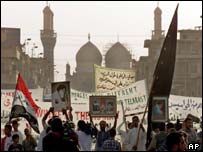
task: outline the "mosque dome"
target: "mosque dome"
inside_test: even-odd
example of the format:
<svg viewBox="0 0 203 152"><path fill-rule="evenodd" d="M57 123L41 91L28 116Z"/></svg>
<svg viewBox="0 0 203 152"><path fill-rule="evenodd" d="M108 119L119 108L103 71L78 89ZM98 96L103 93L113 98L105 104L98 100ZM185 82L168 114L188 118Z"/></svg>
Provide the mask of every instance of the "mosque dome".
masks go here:
<svg viewBox="0 0 203 152"><path fill-rule="evenodd" d="M106 54L105 58L105 62L107 67L116 68L130 68L131 56L130 52L119 42L116 43L110 48Z"/></svg>
<svg viewBox="0 0 203 152"><path fill-rule="evenodd" d="M98 64L100 65L102 61L102 56L99 50L92 42L89 41L81 47L78 52L76 56L76 62L78 63L82 63L86 62L91 63Z"/></svg>

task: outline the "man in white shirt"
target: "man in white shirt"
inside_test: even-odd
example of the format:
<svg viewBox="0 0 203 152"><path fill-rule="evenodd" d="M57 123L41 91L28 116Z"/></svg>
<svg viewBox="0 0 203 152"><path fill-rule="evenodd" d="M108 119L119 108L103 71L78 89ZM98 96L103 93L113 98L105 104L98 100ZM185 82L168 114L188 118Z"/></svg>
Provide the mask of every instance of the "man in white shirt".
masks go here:
<svg viewBox="0 0 203 152"><path fill-rule="evenodd" d="M136 151L146 151L146 145L145 147L146 141L146 132L142 124L139 125L139 118L136 116L135 116L132 118L132 122L134 127L131 129L130 129L124 142L125 146L125 149L129 151L135 150ZM139 140L138 137L139 127L140 127ZM138 144L136 146L137 140L138 138Z"/></svg>
<svg viewBox="0 0 203 152"><path fill-rule="evenodd" d="M23 140L23 133L22 135L21 131L18 130L18 127L19 125L17 120L13 120L15 121L12 121L12 125L13 129L12 134L11 132L12 135L17 134L19 135L19 144L23 145L22 144Z"/></svg>

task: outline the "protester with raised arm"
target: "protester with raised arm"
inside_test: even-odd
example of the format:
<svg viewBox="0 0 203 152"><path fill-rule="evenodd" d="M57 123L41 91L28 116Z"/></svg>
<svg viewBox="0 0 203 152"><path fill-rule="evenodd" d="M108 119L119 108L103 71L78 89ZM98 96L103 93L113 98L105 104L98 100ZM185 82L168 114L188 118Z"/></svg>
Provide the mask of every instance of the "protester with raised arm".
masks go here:
<svg viewBox="0 0 203 152"><path fill-rule="evenodd" d="M96 151L100 151L102 150L102 146L105 140L107 140L110 136L109 131L107 131L105 130L106 126L106 121L102 120L102 122L101 120L99 124L100 126L100 131L98 131L97 136L95 149ZM114 124L112 128L116 129L118 114L118 112L115 117L115 119ZM94 124L94 122L93 122L91 114L89 113L90 118L90 122L91 122L93 126Z"/></svg>
<svg viewBox="0 0 203 152"><path fill-rule="evenodd" d="M127 137L124 142L126 150L133 151L131 150L138 151L146 151L145 142L146 144L146 132L142 124L139 125L139 118L138 116L135 116L132 118L132 122L133 128L129 130ZM139 132L139 126L140 128L140 133L137 132ZM139 133L139 139L138 137L137 139L138 135ZM137 142L137 146L136 144Z"/></svg>

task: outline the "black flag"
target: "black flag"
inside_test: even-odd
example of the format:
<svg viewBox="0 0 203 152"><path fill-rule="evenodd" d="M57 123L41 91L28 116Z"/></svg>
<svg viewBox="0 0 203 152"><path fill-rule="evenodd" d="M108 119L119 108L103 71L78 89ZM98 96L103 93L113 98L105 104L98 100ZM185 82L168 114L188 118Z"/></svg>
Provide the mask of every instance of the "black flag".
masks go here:
<svg viewBox="0 0 203 152"><path fill-rule="evenodd" d="M152 100L154 96L169 97L171 89L174 71L176 55L177 34L177 16L178 4L171 22L170 26L162 47L158 61L154 72L152 85L151 88L148 100L148 118L147 137L147 147L148 147L151 141L152 121Z"/></svg>

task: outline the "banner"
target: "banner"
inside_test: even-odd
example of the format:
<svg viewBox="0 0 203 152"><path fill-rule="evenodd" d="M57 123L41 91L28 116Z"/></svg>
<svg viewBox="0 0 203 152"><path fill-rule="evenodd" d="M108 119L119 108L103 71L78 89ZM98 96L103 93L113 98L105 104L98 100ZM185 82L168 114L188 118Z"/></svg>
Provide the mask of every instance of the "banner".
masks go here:
<svg viewBox="0 0 203 152"><path fill-rule="evenodd" d="M202 118L202 98L196 97L190 97L182 96L170 95L169 100L169 116L170 120L176 120L178 118L183 120L189 114L191 114L200 118L201 116Z"/></svg>
<svg viewBox="0 0 203 152"><path fill-rule="evenodd" d="M118 89L114 91L111 91L107 93L102 93L105 95L116 95L117 97L117 105L120 110L121 108L121 102L123 102L124 108L126 112L125 113L126 115L130 115L131 114L143 112L145 107L146 107L147 99L147 93L146 84L145 80L140 80L122 89Z"/></svg>
<svg viewBox="0 0 203 152"><path fill-rule="evenodd" d="M73 115L73 121L76 125L79 120L89 121L89 114L88 116L89 108L89 96L96 95L117 95L117 111L119 112L118 125L123 121L122 117L123 117L122 111L121 102L123 102L124 108L126 111L126 115L131 115L129 114L138 113L139 118L142 118L144 110L147 100L147 93L144 80L141 80L125 88L101 94L95 93L82 92L77 90L71 89L71 105L73 109L72 113ZM190 113L198 117L202 117L202 98L192 97L186 97L182 96L170 95L169 100L169 119L174 121L178 118L183 119ZM6 122L8 122L9 114L11 110L12 103L14 94L14 90L1 90L1 129L3 129ZM51 102L42 102L42 100L38 100L37 104L40 108L36 114L38 120L40 132L43 130L42 123L42 119L44 115L49 109L51 106ZM112 117L93 117L93 122L97 123L102 120L106 120L107 122L112 124L115 118ZM42 98L42 90L34 89L36 90L30 90L34 99L36 100ZM19 122L23 132L24 127L25 128L28 123L24 118ZM58 115L65 120L65 118L61 112L56 112L56 115ZM131 121L131 117L126 117L127 121ZM50 115L48 119L52 117Z"/></svg>
<svg viewBox="0 0 203 152"><path fill-rule="evenodd" d="M135 82L135 71L133 70L129 70L117 69L107 68L96 65L94 65L95 77L95 91L98 92L105 92L115 90L115 89L127 87L129 85Z"/></svg>

